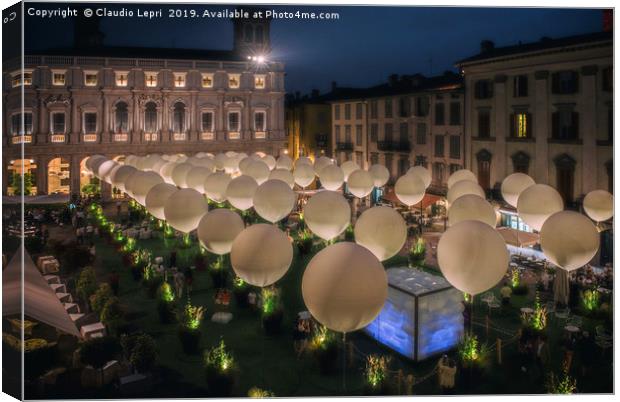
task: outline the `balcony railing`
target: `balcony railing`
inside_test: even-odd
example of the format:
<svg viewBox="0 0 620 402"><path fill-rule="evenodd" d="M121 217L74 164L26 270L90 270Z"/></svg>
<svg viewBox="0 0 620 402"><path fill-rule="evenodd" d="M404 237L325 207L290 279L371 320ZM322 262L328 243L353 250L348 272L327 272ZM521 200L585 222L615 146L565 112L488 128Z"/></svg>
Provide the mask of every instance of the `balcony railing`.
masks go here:
<svg viewBox="0 0 620 402"><path fill-rule="evenodd" d="M202 132L201 135L201 140L208 141L214 140L214 133L212 132Z"/></svg>
<svg viewBox="0 0 620 402"><path fill-rule="evenodd" d="M256 131L254 136L256 140L257 139L265 139L266 137L266 132L264 131Z"/></svg>
<svg viewBox="0 0 620 402"><path fill-rule="evenodd" d="M83 142L97 142L98 138L97 134L92 134L84 134L83 137ZM115 140L116 142L116 139Z"/></svg>
<svg viewBox="0 0 620 402"><path fill-rule="evenodd" d="M114 142L127 142L128 140L128 134L126 133L116 133L118 134L114 134L113 139Z"/></svg>
<svg viewBox="0 0 620 402"><path fill-rule="evenodd" d="M20 144L31 143L32 141L32 136L30 135L18 135L12 137L12 144Z"/></svg>
<svg viewBox="0 0 620 402"><path fill-rule="evenodd" d="M351 142L337 142L336 145L336 149L340 151L352 151L353 149L353 143Z"/></svg>
<svg viewBox="0 0 620 402"><path fill-rule="evenodd" d="M410 152L411 146L409 141L403 141L399 142L393 141L378 141L378 149L382 151Z"/></svg>
<svg viewBox="0 0 620 402"><path fill-rule="evenodd" d="M55 143L64 143L66 139L66 138L65 134L52 134L50 137L50 142Z"/></svg>
<svg viewBox="0 0 620 402"><path fill-rule="evenodd" d="M229 133L228 131L228 139L235 140L241 139L240 138L240 132L234 132L230 131Z"/></svg>
<svg viewBox="0 0 620 402"><path fill-rule="evenodd" d="M144 133L144 141L147 142L153 142L158 141L158 133Z"/></svg>

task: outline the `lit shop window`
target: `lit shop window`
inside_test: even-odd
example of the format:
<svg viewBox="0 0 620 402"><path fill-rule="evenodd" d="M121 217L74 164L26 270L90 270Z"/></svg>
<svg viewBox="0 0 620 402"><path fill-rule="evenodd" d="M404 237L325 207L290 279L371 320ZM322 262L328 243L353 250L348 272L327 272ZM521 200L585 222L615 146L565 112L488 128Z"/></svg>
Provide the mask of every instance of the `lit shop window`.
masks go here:
<svg viewBox="0 0 620 402"><path fill-rule="evenodd" d="M202 76L202 81L201 81L203 89L204 88L212 88L213 86L213 74L207 73L203 73Z"/></svg>
<svg viewBox="0 0 620 402"><path fill-rule="evenodd" d="M52 70L52 81L53 85L60 86L65 85L66 81L66 70Z"/></svg>
<svg viewBox="0 0 620 402"><path fill-rule="evenodd" d="M157 73L151 72L146 72L145 75L145 83L146 87L156 87L157 85Z"/></svg>
<svg viewBox="0 0 620 402"><path fill-rule="evenodd" d="M240 87L240 74L229 74L228 76L229 88L231 88L235 89Z"/></svg>
<svg viewBox="0 0 620 402"><path fill-rule="evenodd" d="M186 86L186 73L174 73L174 86L178 88L181 88Z"/></svg>
<svg viewBox="0 0 620 402"><path fill-rule="evenodd" d="M264 89L265 87L265 75L255 75L255 88L258 89Z"/></svg>
<svg viewBox="0 0 620 402"><path fill-rule="evenodd" d="M116 86L122 87L126 87L128 84L128 72L116 72L115 77Z"/></svg>

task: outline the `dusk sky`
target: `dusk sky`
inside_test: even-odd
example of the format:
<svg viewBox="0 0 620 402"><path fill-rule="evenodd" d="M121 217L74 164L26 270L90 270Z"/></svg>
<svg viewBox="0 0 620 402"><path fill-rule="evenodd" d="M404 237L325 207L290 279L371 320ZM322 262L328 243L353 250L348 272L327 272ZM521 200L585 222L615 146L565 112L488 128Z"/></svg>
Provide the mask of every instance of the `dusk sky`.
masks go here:
<svg viewBox="0 0 620 402"><path fill-rule="evenodd" d="M454 69L453 62L479 52L480 40L491 39L499 46L535 41L544 36L557 37L599 31L602 26L602 11L589 9L462 8L394 7L373 7L279 6L272 9L292 11L339 12L339 20L273 20L271 37L273 50L271 58L286 63L286 86L288 92L300 91L305 94L315 87L324 92L329 90L332 81L337 81L339 86L369 86L385 81L389 74L439 74L448 69ZM102 25L106 45L219 49L231 49L233 40L232 24L229 20L171 19L146 20L135 18L103 18ZM41 50L46 48L71 46L73 26L70 20L44 20L32 17L26 17L26 48ZM220 10L223 6L193 5L198 9ZM127 9L148 8L141 4L127 4ZM122 8L122 4L105 4L109 8ZM48 9L61 3L45 4ZM174 4L175 8L191 7ZM168 8L160 4L157 8Z"/></svg>

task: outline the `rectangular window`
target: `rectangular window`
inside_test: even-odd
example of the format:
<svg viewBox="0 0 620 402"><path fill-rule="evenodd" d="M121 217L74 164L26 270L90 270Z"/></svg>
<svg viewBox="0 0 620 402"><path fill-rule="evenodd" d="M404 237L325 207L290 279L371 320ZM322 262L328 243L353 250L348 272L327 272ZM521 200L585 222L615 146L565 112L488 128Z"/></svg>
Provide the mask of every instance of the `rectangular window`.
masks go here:
<svg viewBox="0 0 620 402"><path fill-rule="evenodd" d="M234 89L238 89L240 86L240 74L228 74L228 84L229 88Z"/></svg>
<svg viewBox="0 0 620 402"><path fill-rule="evenodd" d="M340 106L341 105L337 104L335 105L334 106L334 119L336 120L340 120Z"/></svg>
<svg viewBox="0 0 620 402"><path fill-rule="evenodd" d="M416 115L420 117L424 117L428 115L429 107L429 98L425 96L423 97L417 97L416 100Z"/></svg>
<svg viewBox="0 0 620 402"><path fill-rule="evenodd" d="M410 111L410 106L409 97L401 97L399 100L399 115L404 118L409 117Z"/></svg>
<svg viewBox="0 0 620 402"><path fill-rule="evenodd" d="M450 125L455 126L460 125L461 119L461 113L460 102L454 102L450 103Z"/></svg>
<svg viewBox="0 0 620 402"><path fill-rule="evenodd" d="M527 75L518 75L513 78L513 93L514 97L528 97L528 79Z"/></svg>
<svg viewBox="0 0 620 402"><path fill-rule="evenodd" d="M335 126L335 136L336 142L342 142L341 133L341 127L339 126Z"/></svg>
<svg viewBox="0 0 620 402"><path fill-rule="evenodd" d="M345 142L350 144L352 141L351 125L345 125Z"/></svg>
<svg viewBox="0 0 620 402"><path fill-rule="evenodd" d="M378 153L371 153L370 158L370 162L372 165L380 163L379 162L379 160Z"/></svg>
<svg viewBox="0 0 620 402"><path fill-rule="evenodd" d="M577 140L579 137L579 113L571 109L573 108L561 108L552 114L552 138L560 140Z"/></svg>
<svg viewBox="0 0 620 402"><path fill-rule="evenodd" d="M356 143L358 146L362 146L362 125L356 125Z"/></svg>
<svg viewBox="0 0 620 402"><path fill-rule="evenodd" d="M478 111L478 138L490 138L491 135L490 130L490 110L483 109Z"/></svg>
<svg viewBox="0 0 620 402"><path fill-rule="evenodd" d="M174 77L174 87L181 88L186 86L186 73L173 73Z"/></svg>
<svg viewBox="0 0 620 402"><path fill-rule="evenodd" d="M65 113L63 112L57 112L52 114L52 133L55 134L64 134L65 132Z"/></svg>
<svg viewBox="0 0 620 402"><path fill-rule="evenodd" d="M493 97L493 84L491 80L478 80L474 85L474 95L476 99L488 99Z"/></svg>
<svg viewBox="0 0 620 402"><path fill-rule="evenodd" d="M384 141L387 142L391 142L393 137L393 124L391 123L386 123L384 127Z"/></svg>
<svg viewBox="0 0 620 402"><path fill-rule="evenodd" d="M345 120L350 120L351 118L351 104L345 104L345 108L344 117Z"/></svg>
<svg viewBox="0 0 620 402"><path fill-rule="evenodd" d="M93 112L86 112L88 113L84 113L84 132L85 134L89 134L96 133L97 129L97 114Z"/></svg>
<svg viewBox="0 0 620 402"><path fill-rule="evenodd" d="M417 144L422 145L426 144L426 124L424 123L418 123L416 129L416 140Z"/></svg>
<svg viewBox="0 0 620 402"><path fill-rule="evenodd" d="M560 71L552 74L552 93L557 94L572 94L578 92L578 73L575 71Z"/></svg>
<svg viewBox="0 0 620 402"><path fill-rule="evenodd" d="M265 80L266 80L265 75L255 75L254 78L254 83L255 89L263 89L266 87Z"/></svg>
<svg viewBox="0 0 620 402"><path fill-rule="evenodd" d="M449 150L450 154L450 158L455 159L460 159L460 136L456 135L452 135L451 137L450 135L450 148Z"/></svg>
<svg viewBox="0 0 620 402"><path fill-rule="evenodd" d="M378 118L378 103L376 100L372 100L370 104L370 117L371 119L375 119Z"/></svg>
<svg viewBox="0 0 620 402"><path fill-rule="evenodd" d="M254 130L262 132L266 131L266 114L264 111L254 112Z"/></svg>
<svg viewBox="0 0 620 402"><path fill-rule="evenodd" d="M356 118L357 120L361 120L363 116L363 110L362 103L356 103Z"/></svg>
<svg viewBox="0 0 620 402"><path fill-rule="evenodd" d="M53 85L62 86L60 85L65 85L66 81L66 71L64 70L52 70L52 81Z"/></svg>
<svg viewBox="0 0 620 402"><path fill-rule="evenodd" d="M155 133L157 130L157 108L152 104L148 104L145 110L145 131L148 133Z"/></svg>
<svg viewBox="0 0 620 402"><path fill-rule="evenodd" d="M436 135L435 138L435 157L444 157L444 135Z"/></svg>
<svg viewBox="0 0 620 402"><path fill-rule="evenodd" d="M511 137L516 138L531 138L531 115L526 112L517 112L512 115L511 130Z"/></svg>
<svg viewBox="0 0 620 402"><path fill-rule="evenodd" d="M236 111L234 111L228 113L228 131L235 132L239 132L240 130L240 112Z"/></svg>
<svg viewBox="0 0 620 402"><path fill-rule="evenodd" d="M148 87L156 87L157 85L157 73L153 72L145 72L145 86Z"/></svg>
<svg viewBox="0 0 620 402"><path fill-rule="evenodd" d="M26 112L24 115L24 125L23 130L21 130L22 120L22 114L16 114L12 115L11 120L11 131L13 135L28 135L32 134L32 113Z"/></svg>
<svg viewBox="0 0 620 402"><path fill-rule="evenodd" d="M126 87L128 84L128 72L116 72L115 75L115 80L116 86L122 87Z"/></svg>
<svg viewBox="0 0 620 402"><path fill-rule="evenodd" d="M385 107L384 114L386 118L392 118L393 116L393 109L392 111L393 104L392 99L385 99Z"/></svg>
<svg viewBox="0 0 620 402"><path fill-rule="evenodd" d="M18 73L12 76L12 86L14 87L22 85L32 85L32 72L25 72L21 73Z"/></svg>
<svg viewBox="0 0 620 402"><path fill-rule="evenodd" d="M202 73L201 78L201 84L203 88L212 88L213 86L213 74L209 73Z"/></svg>
<svg viewBox="0 0 620 402"><path fill-rule="evenodd" d="M202 132L212 132L213 130L213 122L214 124L213 117L214 116L213 112L202 112L201 119L201 126Z"/></svg>
<svg viewBox="0 0 620 402"><path fill-rule="evenodd" d="M372 123L370 127L370 141L376 143L378 140L378 124L376 123Z"/></svg>
<svg viewBox="0 0 620 402"><path fill-rule="evenodd" d="M400 141L402 144L410 142L409 141L409 134L408 123L401 123L400 126Z"/></svg>
<svg viewBox="0 0 620 402"><path fill-rule="evenodd" d="M84 73L84 82L85 86L96 86L98 81L98 79L97 72L88 72L88 71Z"/></svg>
<svg viewBox="0 0 620 402"><path fill-rule="evenodd" d="M445 123L444 103L436 103L435 106L435 125L444 125Z"/></svg>

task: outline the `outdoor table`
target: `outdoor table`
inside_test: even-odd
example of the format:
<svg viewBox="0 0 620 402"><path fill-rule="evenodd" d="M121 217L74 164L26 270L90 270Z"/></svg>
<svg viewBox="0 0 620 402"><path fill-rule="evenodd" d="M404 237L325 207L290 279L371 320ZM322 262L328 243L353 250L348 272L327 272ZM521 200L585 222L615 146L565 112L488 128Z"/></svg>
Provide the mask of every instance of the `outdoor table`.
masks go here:
<svg viewBox="0 0 620 402"><path fill-rule="evenodd" d="M528 307L523 307L520 309L521 313L522 313L527 316L528 316L535 312L534 311L532 308Z"/></svg>
<svg viewBox="0 0 620 402"><path fill-rule="evenodd" d="M566 325L564 328L571 336L579 332L580 330L580 328L574 325Z"/></svg>
<svg viewBox="0 0 620 402"><path fill-rule="evenodd" d="M100 322L96 323L82 326L80 330L81 334L82 334L83 338L88 339L92 338L97 337L97 333L99 336L103 336L105 332L105 326Z"/></svg>
<svg viewBox="0 0 620 402"><path fill-rule="evenodd" d="M611 293L611 290L603 287L600 287L596 289L601 293L607 294Z"/></svg>

